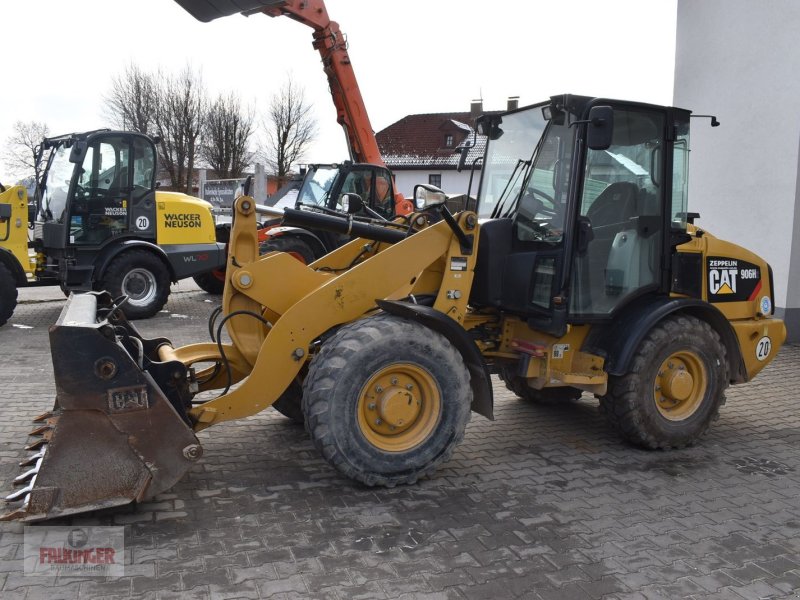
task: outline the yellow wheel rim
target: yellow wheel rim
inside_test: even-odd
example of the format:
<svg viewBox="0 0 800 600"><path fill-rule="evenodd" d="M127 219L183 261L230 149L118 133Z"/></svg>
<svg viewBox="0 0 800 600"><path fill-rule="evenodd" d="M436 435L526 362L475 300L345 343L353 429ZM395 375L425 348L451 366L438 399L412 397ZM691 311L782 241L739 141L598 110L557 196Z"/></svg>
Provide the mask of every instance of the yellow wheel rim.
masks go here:
<svg viewBox="0 0 800 600"><path fill-rule="evenodd" d="M708 377L705 367L696 354L688 351L681 351L670 355L661 365L657 373L654 385L654 396L657 408L662 416L671 421L680 421L691 417L699 408L705 395L708 384Z"/></svg>
<svg viewBox="0 0 800 600"><path fill-rule="evenodd" d="M401 452L409 450L419 445L431 435L440 419L441 411L441 394L435 380L428 371L416 365L405 363L397 363L386 367L374 374L363 387L359 395L357 414L359 428L369 443L383 451L392 452Z"/></svg>

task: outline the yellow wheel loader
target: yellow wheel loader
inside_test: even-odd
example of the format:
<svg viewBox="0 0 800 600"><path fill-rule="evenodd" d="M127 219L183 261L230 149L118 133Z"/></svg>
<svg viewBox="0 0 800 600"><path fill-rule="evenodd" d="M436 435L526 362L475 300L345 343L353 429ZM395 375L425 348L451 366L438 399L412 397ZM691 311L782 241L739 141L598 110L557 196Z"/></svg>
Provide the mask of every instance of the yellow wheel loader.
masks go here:
<svg viewBox="0 0 800 600"><path fill-rule="evenodd" d="M216 232L210 204L184 194L156 190L156 150L152 139L140 133L99 130L44 139L38 148L36 198L30 203L24 186L0 187L0 326L10 318L16 305L18 286L59 285L66 294L75 291L107 290L116 297L126 296L125 313L132 318L149 317L161 310L169 295L170 283L225 264L225 245L216 241Z"/></svg>
<svg viewBox="0 0 800 600"><path fill-rule="evenodd" d="M697 217L686 210L690 111L675 108L563 94L532 106L480 119L479 130L487 139L476 208L451 215L433 188L418 186L418 211L389 223L286 209L284 223L353 234L359 237L307 266L282 251L259 256L256 216L265 210L245 195L235 202L222 310L211 327L213 340L176 348L166 339L143 339L107 293L73 295L50 333L57 393L54 409L38 419L24 473L17 478L8 519L38 520L146 499L172 486L202 456L196 433L220 423L256 414L279 400L300 407L312 442L332 466L361 484L388 486L411 483L430 474L454 452L472 412L493 418L492 372L522 399L537 402L569 401L584 393L594 394L621 437L644 448L679 448L696 443L719 413L728 385L750 381L774 358L786 335L783 322L773 317L773 277L766 261L692 223Z"/></svg>

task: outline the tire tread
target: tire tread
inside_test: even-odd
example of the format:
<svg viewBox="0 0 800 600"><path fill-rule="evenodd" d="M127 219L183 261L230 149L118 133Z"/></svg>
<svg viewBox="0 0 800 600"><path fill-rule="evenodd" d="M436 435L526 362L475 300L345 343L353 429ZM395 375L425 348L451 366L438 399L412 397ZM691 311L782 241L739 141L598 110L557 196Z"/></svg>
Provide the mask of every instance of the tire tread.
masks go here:
<svg viewBox="0 0 800 600"><path fill-rule="evenodd" d="M719 411L726 401L725 392L728 382L728 365L725 347L716 331L705 321L688 315L677 315L663 320L648 333L634 357L629 372L622 376L609 378L609 389L605 396L600 397L600 410L611 425L627 441L648 449L677 449L691 446L706 433L712 422L719 418ZM665 437L648 424L648 420L641 409L642 395L650 383L642 380L642 374L651 363L660 345L684 335L687 331L713 345L717 354L723 374L719 379L719 390L711 405L709 413L694 432L687 433L677 439Z"/></svg>
<svg viewBox="0 0 800 600"><path fill-rule="evenodd" d="M376 473L366 473L355 467L339 449L330 427L330 406L328 400L334 394L339 369L331 365L331 357L340 357L347 365L367 345L382 338L401 339L420 335L420 325L389 315L378 315L349 324L341 328L321 349L310 365L303 397L303 408L306 418L306 427L315 446L330 464L346 476L369 486L393 487L399 484L410 484L433 473L439 465L449 460L455 448L463 439L471 414L469 409L459 411L453 439L443 451L431 461L415 471L394 475L384 475ZM461 371L456 377L461 389L455 391L456 398L470 396L469 374L458 351L442 336L425 328L426 342L435 342L454 364L459 364Z"/></svg>

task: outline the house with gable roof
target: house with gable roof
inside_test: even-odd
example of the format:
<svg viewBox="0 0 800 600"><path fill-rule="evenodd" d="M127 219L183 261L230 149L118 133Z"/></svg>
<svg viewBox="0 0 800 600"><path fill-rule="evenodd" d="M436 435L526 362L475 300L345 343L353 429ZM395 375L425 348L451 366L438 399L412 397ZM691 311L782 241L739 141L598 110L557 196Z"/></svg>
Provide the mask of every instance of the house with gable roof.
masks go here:
<svg viewBox="0 0 800 600"><path fill-rule="evenodd" d="M469 112L434 113L409 115L378 132L375 136L385 163L394 172L397 189L408 198L412 197L414 186L422 182L437 186L449 194L467 194L472 165L483 156L486 140L485 136L477 135L474 128L477 117L484 113L482 100L473 100ZM470 195L476 196L480 170L480 162L477 162ZM468 147L465 166L461 173L457 171L462 148ZM518 97L511 97L508 101L508 111L518 107Z"/></svg>

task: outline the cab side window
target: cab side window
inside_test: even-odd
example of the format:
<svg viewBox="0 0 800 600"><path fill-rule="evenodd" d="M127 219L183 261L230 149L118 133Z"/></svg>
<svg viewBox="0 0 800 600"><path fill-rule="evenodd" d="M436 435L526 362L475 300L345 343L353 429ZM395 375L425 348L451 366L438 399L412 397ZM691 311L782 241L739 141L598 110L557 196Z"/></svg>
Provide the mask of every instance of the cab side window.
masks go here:
<svg viewBox="0 0 800 600"><path fill-rule="evenodd" d="M377 172L375 180L375 196L373 209L384 217L390 219L394 217L394 199L392 191L391 175L387 172Z"/></svg>
<svg viewBox="0 0 800 600"><path fill-rule="evenodd" d="M345 181L342 185L339 198L337 199L336 210L343 210L341 199L341 194L356 194L360 196L364 204L368 206L371 190L373 173L369 170L354 170L347 174Z"/></svg>
<svg viewBox="0 0 800 600"><path fill-rule="evenodd" d="M133 168L131 200L134 205L138 204L154 187L156 157L153 147L144 140L136 137L133 142Z"/></svg>

